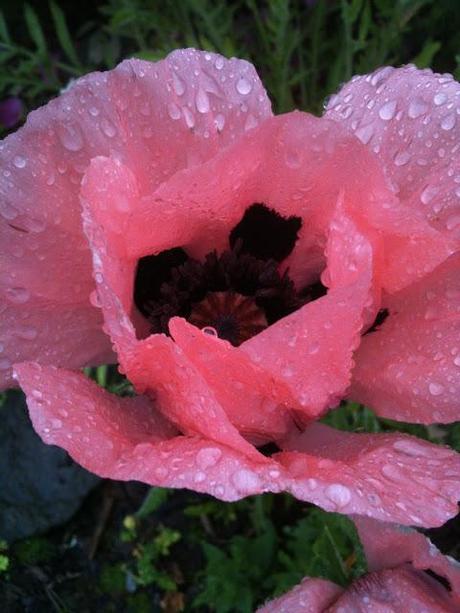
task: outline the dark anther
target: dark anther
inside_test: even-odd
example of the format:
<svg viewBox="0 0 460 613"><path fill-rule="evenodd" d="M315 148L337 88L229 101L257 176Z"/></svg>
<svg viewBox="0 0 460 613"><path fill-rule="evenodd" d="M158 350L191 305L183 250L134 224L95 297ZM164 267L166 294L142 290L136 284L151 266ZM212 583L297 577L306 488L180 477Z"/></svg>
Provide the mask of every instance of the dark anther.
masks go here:
<svg viewBox="0 0 460 613"><path fill-rule="evenodd" d="M444 588L450 592L452 588L450 583L448 579L438 574L430 569L425 569L424 572L432 578L441 584Z"/></svg>
<svg viewBox="0 0 460 613"><path fill-rule="evenodd" d="M183 264L187 261L188 257L184 250L180 248L175 248L164 251L157 255L151 255L141 258L138 263L136 273L134 287L134 301L138 309L144 316L148 317L150 313L149 304L160 296L160 290L162 285L170 280L173 269Z"/></svg>
<svg viewBox="0 0 460 613"><path fill-rule="evenodd" d="M380 309L372 325L365 333L365 335L374 332L380 328L385 321L389 315L389 310L386 308L382 308L384 309Z"/></svg>
<svg viewBox="0 0 460 613"><path fill-rule="evenodd" d="M256 203L249 207L241 220L231 231L229 241L232 248L236 245L237 241L241 241L242 251L251 255L260 260L267 260L271 259L280 262L290 254L294 247L302 223L301 218L294 216L285 218L263 204Z"/></svg>

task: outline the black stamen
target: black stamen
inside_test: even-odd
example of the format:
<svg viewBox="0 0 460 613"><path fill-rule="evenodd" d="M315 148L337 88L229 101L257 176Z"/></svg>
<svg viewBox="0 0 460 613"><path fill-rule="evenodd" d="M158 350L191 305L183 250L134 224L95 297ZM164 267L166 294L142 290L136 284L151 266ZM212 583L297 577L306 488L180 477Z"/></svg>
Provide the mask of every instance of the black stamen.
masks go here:
<svg viewBox="0 0 460 613"><path fill-rule="evenodd" d="M241 220L231 231L229 241L232 248L236 245L237 240L241 240L242 250L260 260L267 260L271 259L280 262L290 254L294 247L302 222L301 218L293 216L285 218L272 209L268 208L264 204L256 203L249 207Z"/></svg>
<svg viewBox="0 0 460 613"><path fill-rule="evenodd" d="M141 258L138 263L136 273L134 287L134 301L138 309L144 316L148 317L150 312L148 304L159 297L161 286L166 282L170 280L173 269L188 261L188 257L184 250L180 248L174 248L169 250L164 251L157 255L151 255Z"/></svg>

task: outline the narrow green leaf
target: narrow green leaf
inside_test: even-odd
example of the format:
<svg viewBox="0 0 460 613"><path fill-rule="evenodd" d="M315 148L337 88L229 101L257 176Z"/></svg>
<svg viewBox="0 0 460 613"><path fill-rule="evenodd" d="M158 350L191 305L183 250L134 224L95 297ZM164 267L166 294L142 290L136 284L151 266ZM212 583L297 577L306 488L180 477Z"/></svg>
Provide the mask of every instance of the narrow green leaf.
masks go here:
<svg viewBox="0 0 460 613"><path fill-rule="evenodd" d="M2 11L0 9L0 37L2 41L6 43L11 44L11 40L8 29L7 24Z"/></svg>
<svg viewBox="0 0 460 613"><path fill-rule="evenodd" d="M36 48L40 55L46 55L47 50L45 37L37 15L34 10L29 4L25 4L24 9L24 15L27 27L30 35L35 44Z"/></svg>
<svg viewBox="0 0 460 613"><path fill-rule="evenodd" d="M69 32L64 14L60 7L52 0L50 0L49 4L58 39L64 52L69 60L77 67L80 63L78 57Z"/></svg>

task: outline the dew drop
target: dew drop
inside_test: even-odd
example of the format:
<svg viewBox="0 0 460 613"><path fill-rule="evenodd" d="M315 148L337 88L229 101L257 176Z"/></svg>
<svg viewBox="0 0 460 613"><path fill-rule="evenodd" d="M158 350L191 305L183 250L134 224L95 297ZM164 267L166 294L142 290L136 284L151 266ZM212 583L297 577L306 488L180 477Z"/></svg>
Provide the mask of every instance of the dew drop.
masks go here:
<svg viewBox="0 0 460 613"><path fill-rule="evenodd" d="M199 88L196 97L195 102L198 112L204 114L210 111L210 105L209 98L205 91L201 88Z"/></svg>
<svg viewBox="0 0 460 613"><path fill-rule="evenodd" d="M332 484L326 488L325 493L328 498L337 505L338 508L341 508L345 506L350 502L351 498L351 493L349 489L345 486L340 484Z"/></svg>
<svg viewBox="0 0 460 613"><path fill-rule="evenodd" d="M218 132L222 132L223 129L225 124L225 117L221 114L217 114L214 120L214 123Z"/></svg>
<svg viewBox="0 0 460 613"><path fill-rule="evenodd" d="M443 118L440 125L443 130L448 131L455 127L456 121L456 117L454 113L450 113Z"/></svg>
<svg viewBox="0 0 460 613"><path fill-rule="evenodd" d="M196 460L197 465L203 470L211 467L217 464L221 457L222 453L220 449L211 447L207 447L200 450L197 455Z"/></svg>
<svg viewBox="0 0 460 613"><path fill-rule="evenodd" d="M399 167L404 165L408 163L411 158L411 156L409 152L405 151L401 152L400 152L395 156L394 161L395 165Z"/></svg>
<svg viewBox="0 0 460 613"><path fill-rule="evenodd" d="M245 469L243 469L236 472L232 477L232 481L236 488L241 492L252 492L257 489L260 485L260 480L256 473Z"/></svg>
<svg viewBox="0 0 460 613"><path fill-rule="evenodd" d="M218 56L215 61L215 63L214 65L217 70L221 70L223 68L224 64L224 59L222 56Z"/></svg>
<svg viewBox="0 0 460 613"><path fill-rule="evenodd" d="M411 100L408 111L408 116L413 119L415 119L424 114L428 109L428 105L424 101L419 99Z"/></svg>
<svg viewBox="0 0 460 613"><path fill-rule="evenodd" d="M389 121L390 120L394 117L396 109L397 104L396 100L393 100L386 103L380 108L379 113L380 118L385 121Z"/></svg>
<svg viewBox="0 0 460 613"><path fill-rule="evenodd" d="M251 92L252 88L252 84L246 77L242 76L238 79L238 80L236 84L236 88L238 92L242 95L247 95Z"/></svg>
<svg viewBox="0 0 460 613"><path fill-rule="evenodd" d="M58 132L59 138L63 146L68 150L74 152L81 150L83 146L83 139L80 130L75 126L69 125L60 125L58 128Z"/></svg>
<svg viewBox="0 0 460 613"><path fill-rule="evenodd" d="M432 382L428 386L430 394L434 396L438 396L442 394L444 390L444 386L438 383Z"/></svg>
<svg viewBox="0 0 460 613"><path fill-rule="evenodd" d="M181 116L181 112L178 106L173 102L170 102L168 106L168 113L170 118L174 120L178 120Z"/></svg>
<svg viewBox="0 0 460 613"><path fill-rule="evenodd" d="M364 144L368 144L373 135L374 131L374 128L372 124L369 124L369 125L358 128L355 133L357 137Z"/></svg>
<svg viewBox="0 0 460 613"><path fill-rule="evenodd" d="M187 127L191 129L194 128L195 124L195 118L193 114L188 107L183 107L183 113Z"/></svg>
<svg viewBox="0 0 460 613"><path fill-rule="evenodd" d="M1 358L0 361L0 370L6 370L10 368L11 366L11 362L6 358Z"/></svg>
<svg viewBox="0 0 460 613"><path fill-rule="evenodd" d="M112 138L117 134L117 131L115 127L107 118L103 118L100 123L100 126L102 131L107 137Z"/></svg>
<svg viewBox="0 0 460 613"><path fill-rule="evenodd" d="M448 100L447 95L443 92L439 92L434 96L433 101L436 106L439 106L443 104Z"/></svg>
<svg viewBox="0 0 460 613"><path fill-rule="evenodd" d="M185 90L185 85L184 83L178 75L174 72L172 73L173 87L175 92L178 96L182 96L184 94Z"/></svg>
<svg viewBox="0 0 460 613"><path fill-rule="evenodd" d="M20 155L14 157L13 162L14 166L15 166L20 169L24 168L25 167L27 163L26 159L22 156L18 156Z"/></svg>

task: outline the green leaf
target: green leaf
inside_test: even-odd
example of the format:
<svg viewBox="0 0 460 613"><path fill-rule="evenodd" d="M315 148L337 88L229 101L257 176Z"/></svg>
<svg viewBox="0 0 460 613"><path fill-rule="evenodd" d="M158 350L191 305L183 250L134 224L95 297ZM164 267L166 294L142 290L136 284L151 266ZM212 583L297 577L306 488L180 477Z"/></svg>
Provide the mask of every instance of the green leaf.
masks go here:
<svg viewBox="0 0 460 613"><path fill-rule="evenodd" d="M25 4L24 9L24 15L26 22L30 35L36 46L37 50L39 54L45 56L47 51L47 49L45 37L37 15L34 10L29 4Z"/></svg>
<svg viewBox="0 0 460 613"><path fill-rule="evenodd" d="M80 63L74 46L68 29L64 13L56 3L52 0L50 0L50 8L58 39L67 57L75 66L79 66Z"/></svg>
<svg viewBox="0 0 460 613"><path fill-rule="evenodd" d="M0 11L0 37L3 42L10 44L11 40L8 29L7 24L2 11Z"/></svg>
<svg viewBox="0 0 460 613"><path fill-rule="evenodd" d="M157 510L167 499L170 493L170 491L164 488L152 487L149 491L141 506L136 513L135 516L140 519L144 518L148 516Z"/></svg>

